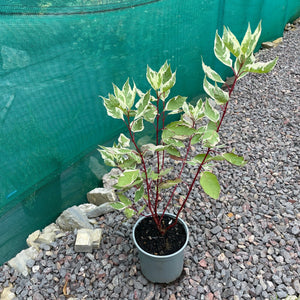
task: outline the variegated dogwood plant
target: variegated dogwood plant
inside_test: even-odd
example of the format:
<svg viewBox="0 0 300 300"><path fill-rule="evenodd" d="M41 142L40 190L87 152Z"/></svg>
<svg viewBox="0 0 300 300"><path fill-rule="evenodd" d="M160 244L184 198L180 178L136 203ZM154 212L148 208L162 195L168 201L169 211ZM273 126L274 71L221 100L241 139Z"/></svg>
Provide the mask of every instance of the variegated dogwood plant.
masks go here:
<svg viewBox="0 0 300 300"><path fill-rule="evenodd" d="M114 94L109 94L108 98L102 97L108 115L116 119L121 119L128 129L127 136L122 133L115 144L111 147L100 146L99 150L105 163L120 170L115 187L119 197L119 201L111 204L115 209L122 210L128 218L136 214L142 214L145 207L152 216L159 231L163 234L177 223L178 218L188 199L196 181L200 179L200 186L206 194L215 199L219 197L220 187L217 177L213 174L212 162L217 161L225 161L237 166L243 166L246 162L243 157L239 156L233 152L220 152L223 148L219 146L220 139L219 134L234 89L238 80L250 72L259 73L266 73L274 68L277 58L269 62L257 62L253 54L261 33L261 22L253 33L249 25L241 44L229 28L224 27L222 37L216 32L214 44L214 53L218 60L232 70L234 77L232 85L228 86L218 73L213 70L202 61L202 67L205 74L203 87L207 95L206 99L200 99L194 104L188 103L186 97L176 96L169 99L170 90L174 86L176 79L176 72L172 72L170 66L167 62L157 72L147 67L146 77L152 89L144 93L137 88L135 84L131 86L128 79L121 89L113 85ZM155 133L157 143L138 146L136 134L143 131L145 122L152 123ZM170 206L177 208L176 219L166 227L162 226L162 217ZM195 166L196 171L191 183L182 182L182 175L187 164ZM180 206L176 200L176 188L182 184L187 185L187 192ZM165 160L167 156L180 162L180 171L174 171L170 166L166 167ZM166 124L166 114L179 114L180 120ZM198 149L206 149L201 153L193 155L192 146L199 143L203 146ZM134 198L130 199L126 193L129 189L135 191ZM155 159L146 157L148 152L153 153ZM222 89L220 85L227 85L227 89Z"/></svg>

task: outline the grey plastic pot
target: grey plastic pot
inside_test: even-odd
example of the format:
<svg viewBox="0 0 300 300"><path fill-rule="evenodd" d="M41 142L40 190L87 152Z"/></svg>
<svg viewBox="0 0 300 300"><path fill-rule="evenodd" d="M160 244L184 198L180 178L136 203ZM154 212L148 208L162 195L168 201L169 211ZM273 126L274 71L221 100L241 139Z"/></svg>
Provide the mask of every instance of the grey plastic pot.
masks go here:
<svg viewBox="0 0 300 300"><path fill-rule="evenodd" d="M133 228L133 239L134 243L138 249L138 253L140 261L141 266L141 270L144 276L150 281L156 283L169 283L177 279L181 274L183 269L184 255L184 250L188 242L189 236L189 231L187 226L185 222L180 218L177 220L184 226L186 233L186 240L182 248L173 254L162 256L155 255L148 253L141 248L137 243L135 236L135 230L138 225L146 216L144 216L137 221ZM176 217L172 214L166 213L167 216Z"/></svg>

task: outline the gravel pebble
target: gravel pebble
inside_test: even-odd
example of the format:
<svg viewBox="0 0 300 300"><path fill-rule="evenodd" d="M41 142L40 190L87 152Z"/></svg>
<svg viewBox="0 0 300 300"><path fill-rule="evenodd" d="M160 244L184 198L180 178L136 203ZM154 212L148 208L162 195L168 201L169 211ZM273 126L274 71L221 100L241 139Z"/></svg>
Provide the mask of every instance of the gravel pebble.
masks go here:
<svg viewBox="0 0 300 300"><path fill-rule="evenodd" d="M35 261L28 261L27 265L32 272L26 278L9 267L7 263L0 267L0 292L12 282L14 286L13 290L19 299L41 300L46 299L73 299L142 299L151 300L168 299L172 300L189 299L283 299L289 294L300 295L300 250L299 246L300 206L298 199L299 193L299 146L300 52L300 29L299 24L296 30L284 32L283 43L272 49L262 50L256 54L263 62L279 57L278 64L270 74L265 75L249 74L238 82L232 101L220 132L220 136L230 148L236 148L239 153L245 155L248 163L244 168L236 168L225 164L215 165L222 190L220 200L209 199L197 186L192 193L186 209L181 216L188 222L191 238L185 252L184 272L178 280L167 285L158 285L147 281L141 273L136 249L132 245L131 232L135 219L127 220L117 212L111 212L96 218L96 226L103 229L103 237L100 248L92 253L84 254L74 252L75 232L68 232L50 245L44 245ZM184 175L187 182L191 180L191 176L195 170L190 166ZM185 192L182 186L176 193L181 194ZM180 164L174 163L175 169L180 169Z"/></svg>

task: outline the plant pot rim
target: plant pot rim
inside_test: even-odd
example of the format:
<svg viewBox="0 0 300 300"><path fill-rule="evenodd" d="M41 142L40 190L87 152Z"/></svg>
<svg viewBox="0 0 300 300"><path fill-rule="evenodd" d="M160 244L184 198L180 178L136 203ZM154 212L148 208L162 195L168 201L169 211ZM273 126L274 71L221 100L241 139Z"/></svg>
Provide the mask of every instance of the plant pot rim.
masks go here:
<svg viewBox="0 0 300 300"><path fill-rule="evenodd" d="M171 254L165 255L156 255L149 253L141 248L138 244L135 238L135 229L142 220L148 217L149 217L153 216L150 214L146 214L148 215L143 216L140 218L138 220L134 225L132 235L134 243L138 249L139 251L148 256L151 257L158 259L163 259L170 258L177 255L180 252L186 247L189 240L189 230L187 225L184 220L182 220L179 216L178 218L178 222L180 222L183 226L185 230L186 234L186 240L183 246L177 251ZM175 215L171 213L166 213L163 215L167 215L176 218L176 215ZM161 215L163 213L158 213L158 215Z"/></svg>

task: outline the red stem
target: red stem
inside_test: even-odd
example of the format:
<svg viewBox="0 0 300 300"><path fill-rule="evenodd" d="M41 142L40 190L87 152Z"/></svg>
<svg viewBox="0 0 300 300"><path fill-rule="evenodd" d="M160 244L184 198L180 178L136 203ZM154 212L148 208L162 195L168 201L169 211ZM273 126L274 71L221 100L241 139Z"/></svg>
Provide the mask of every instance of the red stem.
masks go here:
<svg viewBox="0 0 300 300"><path fill-rule="evenodd" d="M190 186L190 187L183 203L177 213L176 216L175 222L174 222L170 225L164 230L165 232L176 225L178 220L179 215L183 209L187 201L195 183L198 176L201 171L203 166L205 163L205 161L211 150L211 148L208 148L205 156L202 162L198 168L191 185ZM216 131L219 132L219 130L224 119L224 117L227 111L229 101L227 101L224 108L223 113ZM238 75L235 74L235 79L229 91L229 99L231 95L233 90L234 90L235 85L238 78Z"/></svg>

